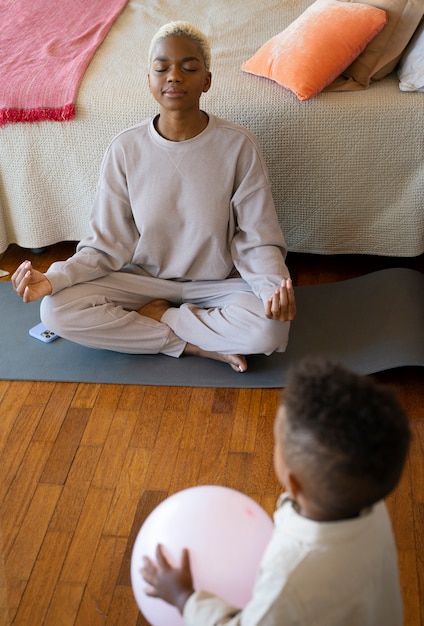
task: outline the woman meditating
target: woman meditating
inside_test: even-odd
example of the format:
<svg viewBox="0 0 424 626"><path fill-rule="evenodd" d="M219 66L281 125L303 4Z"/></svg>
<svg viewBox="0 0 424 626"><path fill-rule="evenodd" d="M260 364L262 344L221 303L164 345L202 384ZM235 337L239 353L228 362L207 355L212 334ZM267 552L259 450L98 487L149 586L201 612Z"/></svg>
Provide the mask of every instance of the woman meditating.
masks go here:
<svg viewBox="0 0 424 626"><path fill-rule="evenodd" d="M296 312L293 287L285 261L287 250L274 207L268 173L256 137L246 129L205 112L200 107L200 97L211 85L209 40L197 29L187 22L173 22L162 27L153 38L149 52L149 89L159 105L158 114L120 133L109 146L104 157L90 222L90 234L78 244L75 254L66 261L54 263L45 274L35 270L29 261L23 262L11 277L15 291L28 303L41 297L41 320L60 336L85 346L128 353L152 354L161 353L171 356L196 355L226 362L235 370L242 372L247 369L246 355L285 351L291 322Z"/></svg>

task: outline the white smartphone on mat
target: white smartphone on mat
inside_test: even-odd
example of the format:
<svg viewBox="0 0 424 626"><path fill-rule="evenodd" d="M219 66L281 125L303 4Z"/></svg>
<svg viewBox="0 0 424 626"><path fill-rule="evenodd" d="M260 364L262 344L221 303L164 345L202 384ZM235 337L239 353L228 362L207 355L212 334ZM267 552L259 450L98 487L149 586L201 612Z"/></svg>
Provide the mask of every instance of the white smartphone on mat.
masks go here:
<svg viewBox="0 0 424 626"><path fill-rule="evenodd" d="M41 322L29 330L29 334L33 337L42 341L48 343L53 341L60 336L50 330Z"/></svg>

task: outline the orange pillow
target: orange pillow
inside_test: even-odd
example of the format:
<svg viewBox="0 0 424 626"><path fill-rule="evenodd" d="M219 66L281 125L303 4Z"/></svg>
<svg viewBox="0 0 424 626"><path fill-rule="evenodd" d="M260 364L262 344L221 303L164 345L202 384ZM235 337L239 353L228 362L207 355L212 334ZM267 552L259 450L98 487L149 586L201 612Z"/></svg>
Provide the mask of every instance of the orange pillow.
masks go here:
<svg viewBox="0 0 424 626"><path fill-rule="evenodd" d="M368 42L378 34L387 22L386 12L370 5L332 0L316 0L304 13L282 32L269 40L247 61L242 66L243 71L268 78L295 93L300 100L307 100L318 94L350 65L364 49Z"/></svg>

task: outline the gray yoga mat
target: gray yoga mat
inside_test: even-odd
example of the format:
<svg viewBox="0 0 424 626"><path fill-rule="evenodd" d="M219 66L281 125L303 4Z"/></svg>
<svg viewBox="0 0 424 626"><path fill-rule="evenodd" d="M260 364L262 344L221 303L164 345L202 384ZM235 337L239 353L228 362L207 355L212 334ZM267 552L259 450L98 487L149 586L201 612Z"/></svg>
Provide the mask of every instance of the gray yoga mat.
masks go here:
<svg viewBox="0 0 424 626"><path fill-rule="evenodd" d="M298 313L291 327L288 349L284 354L248 357L248 371L242 374L234 372L227 364L191 356L176 359L162 355L130 355L85 348L61 338L49 343L43 343L29 336L28 330L39 322L39 302L24 305L14 292L9 281L0 281L0 321L2 329L0 343L0 379L32 380L182 386L238 388L277 388L286 386L288 367L304 356L322 355L338 361L360 374L368 374L403 366L424 366L424 274L411 269L395 268L383 270L340 282L310 286L302 286L295 289Z"/></svg>

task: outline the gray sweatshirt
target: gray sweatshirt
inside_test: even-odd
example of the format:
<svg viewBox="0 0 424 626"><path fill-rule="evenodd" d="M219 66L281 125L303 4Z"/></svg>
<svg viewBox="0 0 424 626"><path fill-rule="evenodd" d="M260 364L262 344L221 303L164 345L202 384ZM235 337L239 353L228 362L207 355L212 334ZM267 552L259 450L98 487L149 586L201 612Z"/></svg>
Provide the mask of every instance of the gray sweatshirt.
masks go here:
<svg viewBox="0 0 424 626"><path fill-rule="evenodd" d="M66 287L99 278L134 264L147 275L170 280L224 280L236 270L263 302L267 300L281 280L290 276L284 261L287 249L278 221L272 197L269 176L256 137L249 131L237 125L210 115L208 127L193 139L179 142L168 141L158 134L151 118L122 132L111 142L104 157L90 221L90 234L78 244L76 253L58 270L51 269L46 273L54 293Z"/></svg>

